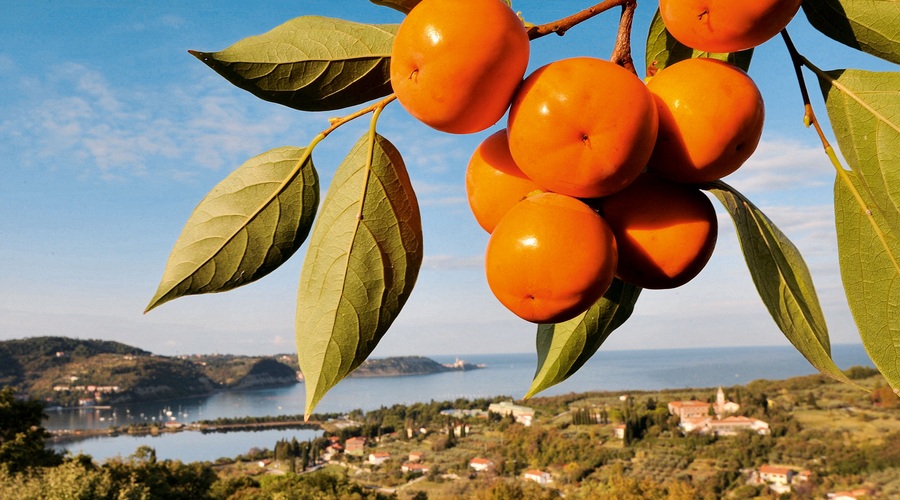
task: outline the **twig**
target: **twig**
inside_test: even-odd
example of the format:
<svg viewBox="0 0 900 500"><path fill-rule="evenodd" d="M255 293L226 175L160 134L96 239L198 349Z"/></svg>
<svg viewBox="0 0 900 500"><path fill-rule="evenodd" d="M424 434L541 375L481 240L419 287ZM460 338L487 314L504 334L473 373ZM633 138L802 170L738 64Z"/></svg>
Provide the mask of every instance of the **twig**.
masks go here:
<svg viewBox="0 0 900 500"><path fill-rule="evenodd" d="M563 36L567 30L576 25L601 13L611 9L617 6L623 6L630 3L637 3L633 0L606 0L574 14L558 20L548 23L531 27L528 31L529 38L533 40L552 33Z"/></svg>
<svg viewBox="0 0 900 500"><path fill-rule="evenodd" d="M637 4L636 0L628 0L622 6L622 12L618 31L613 52L611 57L611 61L627 69L633 73L637 74L632 57L631 46L631 34L634 15Z"/></svg>
<svg viewBox="0 0 900 500"><path fill-rule="evenodd" d="M346 116L333 118L329 119L330 125L327 129L323 130L320 134L323 138L344 124L363 115L374 112L378 112L391 102L396 99L396 94L391 94L386 97L374 103Z"/></svg>

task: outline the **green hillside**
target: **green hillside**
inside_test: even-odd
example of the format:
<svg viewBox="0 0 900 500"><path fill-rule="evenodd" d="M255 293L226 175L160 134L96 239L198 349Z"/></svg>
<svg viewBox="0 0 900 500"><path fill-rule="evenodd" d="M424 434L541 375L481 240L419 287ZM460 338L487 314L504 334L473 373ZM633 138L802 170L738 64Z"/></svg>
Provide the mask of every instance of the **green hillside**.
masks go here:
<svg viewBox="0 0 900 500"><path fill-rule="evenodd" d="M135 347L111 341L74 339L61 337L37 337L0 342L0 385L13 387L18 391L43 400L52 405L71 406L82 404L106 404L136 401L180 398L206 394L222 389L288 385L296 382L296 370L270 357L224 356L183 356L177 357L159 356Z"/></svg>

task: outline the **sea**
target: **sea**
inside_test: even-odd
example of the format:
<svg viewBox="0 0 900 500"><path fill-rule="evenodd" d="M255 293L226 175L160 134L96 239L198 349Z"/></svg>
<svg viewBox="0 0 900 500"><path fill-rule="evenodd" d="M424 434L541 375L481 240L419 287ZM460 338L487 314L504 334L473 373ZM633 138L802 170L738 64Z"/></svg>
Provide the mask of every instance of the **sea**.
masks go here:
<svg viewBox="0 0 900 500"><path fill-rule="evenodd" d="M726 387L745 384L758 379L775 380L816 373L815 369L791 346L746 347L599 351L575 374L567 380L540 393L544 396L595 391L624 391ZM397 404L504 396L520 400L528 390L535 372L537 359L535 353L466 355L465 362L484 365L481 369L424 375L369 378L347 378L326 394L314 411L318 413L342 413L357 409L365 411ZM305 385L300 383L289 387L221 392L205 397L94 408L48 410L44 426L50 430L103 429L137 423L175 421L183 423L227 417L301 415L305 412ZM253 449L272 448L279 439L309 440L321 434L316 430L270 430L204 434L193 430L154 436L103 436L52 446L72 454L85 453L100 462L115 457L126 458L141 446L153 447L159 460L206 461L246 454ZM832 357L840 368L873 365L860 344L845 344L832 346ZM450 355L427 356L441 363L453 363L458 357Z"/></svg>

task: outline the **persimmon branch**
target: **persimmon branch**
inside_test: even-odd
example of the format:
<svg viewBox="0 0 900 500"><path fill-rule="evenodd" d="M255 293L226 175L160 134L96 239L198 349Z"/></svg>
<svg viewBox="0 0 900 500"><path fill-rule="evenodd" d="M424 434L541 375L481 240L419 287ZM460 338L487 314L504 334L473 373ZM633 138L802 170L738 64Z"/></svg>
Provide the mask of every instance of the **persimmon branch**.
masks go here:
<svg viewBox="0 0 900 500"><path fill-rule="evenodd" d="M329 119L330 126L319 134L324 138L326 136L344 124L366 114L375 112L379 113L389 103L396 99L396 94L391 94L386 97L374 103L348 115Z"/></svg>
<svg viewBox="0 0 900 500"><path fill-rule="evenodd" d="M528 31L529 38L533 40L552 33L562 36L572 27L614 7L629 4L636 4L636 0L606 0L593 6L561 19L552 22L531 27Z"/></svg>
<svg viewBox="0 0 900 500"><path fill-rule="evenodd" d="M636 0L631 0L625 2L622 6L622 13L613 52L611 57L611 61L627 69L633 73L637 74L632 57L631 44L631 37L633 20L635 11L637 4Z"/></svg>

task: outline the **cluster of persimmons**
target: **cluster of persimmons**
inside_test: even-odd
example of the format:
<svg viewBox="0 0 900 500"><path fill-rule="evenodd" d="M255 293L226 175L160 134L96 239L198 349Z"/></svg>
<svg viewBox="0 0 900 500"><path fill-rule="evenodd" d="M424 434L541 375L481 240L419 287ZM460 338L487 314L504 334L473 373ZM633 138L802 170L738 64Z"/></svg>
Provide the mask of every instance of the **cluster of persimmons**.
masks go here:
<svg viewBox="0 0 900 500"><path fill-rule="evenodd" d="M557 323L580 315L603 296L615 277L642 288L661 289L679 287L696 276L710 259L717 237L717 217L711 201L698 187L734 172L750 157L760 140L765 110L759 90L744 70L710 58L687 59L663 68L645 82L624 67L598 58L580 57L554 61L525 76L529 58L530 39L520 18L501 0L422 0L407 16L396 35L391 60L391 81L398 100L411 115L435 129L451 133L474 133L491 127L508 112L506 127L487 137L473 153L466 175L467 194L474 217L490 235L485 257L487 283L500 302L523 319L538 323ZM756 46L778 33L798 10L800 1L712 2L660 0L660 13L670 33L685 45L706 52L735 52Z"/></svg>

